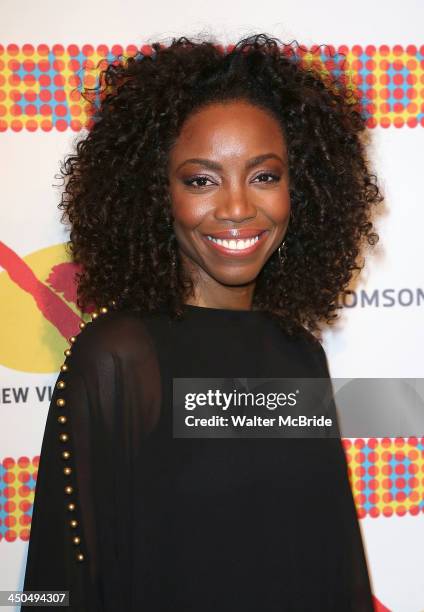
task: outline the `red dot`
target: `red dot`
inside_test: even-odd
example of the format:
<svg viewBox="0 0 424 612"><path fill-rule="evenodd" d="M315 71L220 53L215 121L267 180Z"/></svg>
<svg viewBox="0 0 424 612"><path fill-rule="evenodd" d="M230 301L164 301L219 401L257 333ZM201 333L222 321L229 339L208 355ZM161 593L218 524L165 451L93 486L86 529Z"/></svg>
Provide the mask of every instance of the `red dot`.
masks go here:
<svg viewBox="0 0 424 612"><path fill-rule="evenodd" d="M52 47L52 51L55 56L62 56L65 52L64 46L60 44L56 44Z"/></svg>
<svg viewBox="0 0 424 612"><path fill-rule="evenodd" d="M38 67L40 71L45 72L47 72L50 68L50 62L46 60L40 60L38 63ZM50 77L47 75L40 75L39 80L40 84L47 84L47 86L50 82ZM44 82L47 77L48 79L48 83Z"/></svg>
<svg viewBox="0 0 424 612"><path fill-rule="evenodd" d="M25 111L24 111L27 116L33 116L37 114L37 110L35 105L29 104L25 106Z"/></svg>
<svg viewBox="0 0 424 612"><path fill-rule="evenodd" d="M12 472L6 472L3 477L3 481L6 483L13 483L16 477L14 473Z"/></svg>
<svg viewBox="0 0 424 612"><path fill-rule="evenodd" d="M386 117L382 117L380 120L380 126L384 128L389 128L391 124L391 123L390 119Z"/></svg>
<svg viewBox="0 0 424 612"><path fill-rule="evenodd" d="M377 127L377 121L374 117L370 117L366 119L366 124L368 128L373 128Z"/></svg>
<svg viewBox="0 0 424 612"><path fill-rule="evenodd" d="M357 511L358 518L362 519L363 518L366 516L366 512L364 508L358 508Z"/></svg>
<svg viewBox="0 0 424 612"><path fill-rule="evenodd" d="M90 57L94 52L94 47L91 45L84 45L81 50L82 50L83 55L87 56L85 57Z"/></svg>
<svg viewBox="0 0 424 612"><path fill-rule="evenodd" d="M14 542L17 538L17 533L13 530L8 530L5 535L5 537L6 541L10 542Z"/></svg>
<svg viewBox="0 0 424 612"><path fill-rule="evenodd" d="M119 56L123 54L123 47L120 45L113 45L111 49L111 53L115 56ZM148 47L146 44L145 47Z"/></svg>
<svg viewBox="0 0 424 612"><path fill-rule="evenodd" d="M411 506L409 510L410 514L415 516L419 514L419 507L415 505L413 506Z"/></svg>
<svg viewBox="0 0 424 612"><path fill-rule="evenodd" d="M82 122L76 119L72 119L70 122L70 126L73 131L80 131L82 128Z"/></svg>
<svg viewBox="0 0 424 612"><path fill-rule="evenodd" d="M65 63L63 60L59 59L55 59L53 62L53 66L54 70L58 72L62 72L65 68Z"/></svg>
<svg viewBox="0 0 424 612"><path fill-rule="evenodd" d="M369 511L370 516L374 518L377 518L380 514L380 512L378 508L376 507L372 507Z"/></svg>
<svg viewBox="0 0 424 612"><path fill-rule="evenodd" d="M71 72L76 72L80 70L81 68L80 62L78 60L72 59L74 60L70 60L68 64L69 70L73 71Z"/></svg>
<svg viewBox="0 0 424 612"><path fill-rule="evenodd" d="M383 515L387 517L389 517L393 515L393 509L391 507L387 506L386 505L383 509Z"/></svg>
<svg viewBox="0 0 424 612"><path fill-rule="evenodd" d="M22 529L20 535L21 539L25 541L28 541L30 536L30 530L26 529Z"/></svg>
<svg viewBox="0 0 424 612"><path fill-rule="evenodd" d="M44 104L40 106L40 113L44 116L48 116L52 114L52 110L50 105Z"/></svg>
<svg viewBox="0 0 424 612"><path fill-rule="evenodd" d="M73 44L67 46L67 52L71 57L76 56L79 54L79 48L77 45Z"/></svg>
<svg viewBox="0 0 424 612"><path fill-rule="evenodd" d="M55 114L60 117L66 116L67 112L67 107L61 104L57 104L55 108Z"/></svg>
<svg viewBox="0 0 424 612"><path fill-rule="evenodd" d="M9 44L7 47L7 51L8 55L13 56L17 55L19 53L19 49L18 45L14 44Z"/></svg>
<svg viewBox="0 0 424 612"><path fill-rule="evenodd" d="M403 506L398 506L396 509L396 514L399 516L404 516L406 513L406 508Z"/></svg>
<svg viewBox="0 0 424 612"><path fill-rule="evenodd" d="M406 53L409 55L415 56L417 53L417 47L414 45L408 45L406 48Z"/></svg>
<svg viewBox="0 0 424 612"><path fill-rule="evenodd" d="M62 119L58 119L55 123L55 128L59 131L64 131L66 130L68 126L66 121Z"/></svg>
<svg viewBox="0 0 424 612"><path fill-rule="evenodd" d="M134 45L128 45L126 49L126 54L129 56L135 56L138 52L138 50L136 46Z"/></svg>
<svg viewBox="0 0 424 612"><path fill-rule="evenodd" d="M403 47L400 45L395 45L393 48L393 54L397 56L402 55L404 51L403 52Z"/></svg>
<svg viewBox="0 0 424 612"><path fill-rule="evenodd" d="M374 56L376 52L376 47L373 45L367 45L365 48L365 54L369 56L370 57Z"/></svg>
<svg viewBox="0 0 424 612"><path fill-rule="evenodd" d="M27 500L22 500L19 504L19 509L23 512L27 513L30 509L32 504Z"/></svg>
<svg viewBox="0 0 424 612"><path fill-rule="evenodd" d="M53 126L52 123L52 121L48 120L42 120L41 123L41 129L46 132L51 131Z"/></svg>
<svg viewBox="0 0 424 612"><path fill-rule="evenodd" d="M48 56L49 52L49 48L48 45L44 44L40 44L37 48L37 53L42 56Z"/></svg>
<svg viewBox="0 0 424 612"><path fill-rule="evenodd" d="M380 55L385 56L389 55L390 51L390 49L388 45L381 45L379 48Z"/></svg>
<svg viewBox="0 0 424 612"><path fill-rule="evenodd" d="M104 44L101 44L97 46L97 52L101 57L105 57L107 56L109 51L108 46Z"/></svg>
<svg viewBox="0 0 424 612"><path fill-rule="evenodd" d="M58 87L63 87L65 84L65 78L63 75L59 74L57 74L56 76L55 74L53 81L57 88Z"/></svg>
<svg viewBox="0 0 424 612"><path fill-rule="evenodd" d="M405 472L405 465L403 464L399 464L395 466L395 473L398 474L404 474Z"/></svg>

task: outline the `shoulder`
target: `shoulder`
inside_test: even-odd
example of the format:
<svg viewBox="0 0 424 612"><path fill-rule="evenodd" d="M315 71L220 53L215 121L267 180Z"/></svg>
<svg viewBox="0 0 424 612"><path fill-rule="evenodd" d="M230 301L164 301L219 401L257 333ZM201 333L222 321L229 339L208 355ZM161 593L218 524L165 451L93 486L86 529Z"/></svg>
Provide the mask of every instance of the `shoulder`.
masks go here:
<svg viewBox="0 0 424 612"><path fill-rule="evenodd" d="M68 356L74 365L82 367L105 364L114 361L126 362L130 361L143 362L150 358L155 351L153 341L149 332L143 316L139 313L131 311L119 311L112 310L100 313L89 321L82 324L80 332L76 336L72 337L68 352Z"/></svg>
<svg viewBox="0 0 424 612"><path fill-rule="evenodd" d="M295 355L305 363L307 363L318 376L328 377L328 366L327 357L323 346L321 340L308 329L299 323L291 321L290 330L289 334L286 329L283 321L282 331L284 338L284 342L288 344Z"/></svg>

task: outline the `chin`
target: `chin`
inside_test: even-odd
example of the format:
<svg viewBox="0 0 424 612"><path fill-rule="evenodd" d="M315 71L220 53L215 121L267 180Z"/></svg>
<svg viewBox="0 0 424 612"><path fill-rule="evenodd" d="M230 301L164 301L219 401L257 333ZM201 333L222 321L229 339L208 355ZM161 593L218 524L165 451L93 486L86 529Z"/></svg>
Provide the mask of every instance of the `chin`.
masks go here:
<svg viewBox="0 0 424 612"><path fill-rule="evenodd" d="M243 273L237 272L237 270L220 273L209 271L208 274L218 282L224 285L231 286L236 286L247 285L255 281L258 275L260 270L255 273Z"/></svg>

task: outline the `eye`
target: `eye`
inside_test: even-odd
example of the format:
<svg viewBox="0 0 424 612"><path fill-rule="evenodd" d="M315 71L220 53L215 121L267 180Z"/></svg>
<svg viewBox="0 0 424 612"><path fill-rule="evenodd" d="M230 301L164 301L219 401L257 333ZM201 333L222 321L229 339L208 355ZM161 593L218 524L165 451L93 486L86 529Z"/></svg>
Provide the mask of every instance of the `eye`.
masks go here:
<svg viewBox="0 0 424 612"><path fill-rule="evenodd" d="M211 179L206 176L197 176L195 177L183 180L183 183L188 186L196 188L200 188L209 186L207 183L209 180L210 184L214 184L211 180Z"/></svg>
<svg viewBox="0 0 424 612"><path fill-rule="evenodd" d="M255 182L258 178L260 183L270 183L277 182L280 180L280 176L276 175L277 174L267 172L263 172L256 176L253 182Z"/></svg>

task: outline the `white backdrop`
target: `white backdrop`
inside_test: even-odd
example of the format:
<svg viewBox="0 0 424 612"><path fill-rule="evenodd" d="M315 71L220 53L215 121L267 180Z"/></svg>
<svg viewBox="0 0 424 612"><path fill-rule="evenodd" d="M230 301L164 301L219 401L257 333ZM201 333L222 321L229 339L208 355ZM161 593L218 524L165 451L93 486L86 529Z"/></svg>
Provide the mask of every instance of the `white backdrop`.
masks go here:
<svg viewBox="0 0 424 612"><path fill-rule="evenodd" d="M68 237L59 222L58 190L53 188L59 161L69 151L79 131L54 129L46 131L25 126L17 131L7 96L14 87L24 95L26 84L10 81L9 59L24 62L23 45L69 46L106 45L138 46L159 40L167 43L170 36L211 34L224 43L231 43L250 33L266 32L288 42L294 39L304 45L325 44L352 49L356 46L394 49L397 44L405 50L415 44L416 78L417 127L377 126L370 129L372 141L370 155L386 197L387 214L377 224L381 242L363 272L361 283L355 287L357 305L345 308L337 329L326 331L324 343L333 377L423 377L423 250L422 229L424 221L421 179L423 155L424 49L422 45L424 5L418 0L399 3L392 0L373 3L363 0L344 6L333 0L319 2L263 0L257 3L244 0L204 2L164 0L160 3L130 0L119 4L110 0L62 3L45 0L39 3L22 0L18 4L3 1L1 9L0 40L0 74L4 74L0 89L0 240L3 246L0 274L0 590L21 590L26 558L29 509L35 478L31 479L40 450L49 400L42 390L54 382L66 343L57 330L46 327L46 320L35 307L31 292L14 277L15 255L31 269L38 280L50 285L74 312L72 303L56 283L46 281L54 266L65 261L62 245ZM378 609L399 612L424 612L424 454L422 442L416 449L405 439L403 447L405 460L418 466L417 482L405 496L386 504L386 516L380 502L365 504L356 499ZM348 448L353 486L358 493L361 476L355 471L360 461ZM385 456L382 442L378 441L380 467L395 455ZM380 299L368 304L363 295ZM382 497L384 486L382 478L377 483ZM34 122L44 119L37 111ZM386 449L394 450L393 440ZM14 44L20 52L14 56Z"/></svg>

